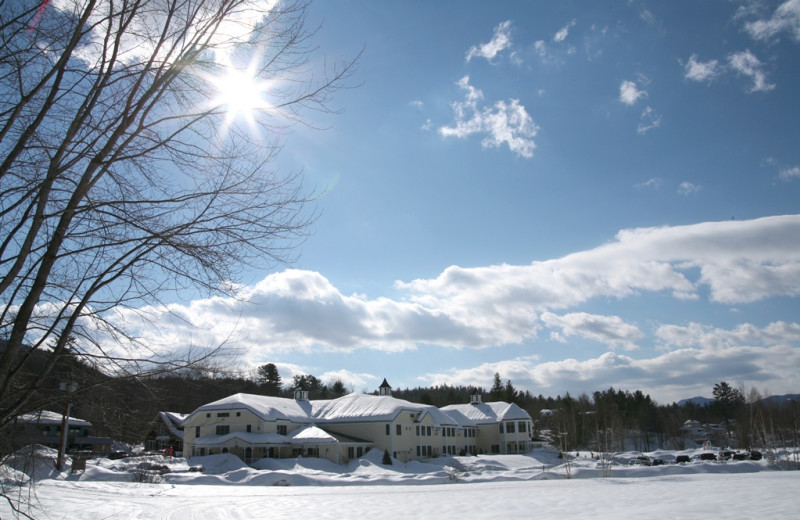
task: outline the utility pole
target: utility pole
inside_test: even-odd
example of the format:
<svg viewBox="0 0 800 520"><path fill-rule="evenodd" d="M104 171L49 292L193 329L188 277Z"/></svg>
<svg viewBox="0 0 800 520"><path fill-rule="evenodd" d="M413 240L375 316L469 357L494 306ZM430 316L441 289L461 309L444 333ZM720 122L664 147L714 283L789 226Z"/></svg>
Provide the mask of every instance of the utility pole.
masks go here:
<svg viewBox="0 0 800 520"><path fill-rule="evenodd" d="M64 456L66 452L69 434L69 418L71 411L72 399L72 395L77 389L77 383L73 382L68 383L60 383L59 388L61 391L65 391L67 395L67 401L62 419L62 423L59 449L56 467L57 471L62 471L64 468Z"/></svg>

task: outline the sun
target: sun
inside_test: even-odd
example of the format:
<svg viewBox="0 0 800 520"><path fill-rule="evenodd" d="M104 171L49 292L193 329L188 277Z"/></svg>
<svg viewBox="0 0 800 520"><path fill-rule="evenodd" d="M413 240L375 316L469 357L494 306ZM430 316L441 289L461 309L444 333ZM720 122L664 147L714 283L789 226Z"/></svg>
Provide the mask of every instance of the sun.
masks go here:
<svg viewBox="0 0 800 520"><path fill-rule="evenodd" d="M258 78L255 67L251 65L245 68L238 68L228 63L224 68L221 74L207 78L213 88L214 94L210 102L211 108L216 108L225 113L225 125L227 129L238 120L244 120L251 128L255 128L258 115L262 112L270 109L271 105L267 102L267 94L269 90L269 83Z"/></svg>

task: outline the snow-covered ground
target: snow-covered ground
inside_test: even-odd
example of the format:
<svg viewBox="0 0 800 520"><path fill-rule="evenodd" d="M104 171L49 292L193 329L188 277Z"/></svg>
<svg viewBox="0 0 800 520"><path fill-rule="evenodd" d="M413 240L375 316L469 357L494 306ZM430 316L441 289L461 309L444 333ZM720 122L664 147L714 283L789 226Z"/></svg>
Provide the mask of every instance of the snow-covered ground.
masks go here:
<svg viewBox="0 0 800 520"><path fill-rule="evenodd" d="M384 519L455 518L624 518L647 517L686 518L797 518L800 513L800 471L777 471L767 460L675 463L675 451L645 454L668 462L662 466L629 465L639 453L618 454L605 479L602 463L586 451L572 457L568 465L551 450L536 450L528 454L469 457L440 457L428 463L381 465L382 451L373 450L362 459L340 466L321 459L263 459L250 468L233 455L218 455L187 460L150 456L120 460L90 459L84 472L74 474L55 472L50 452L40 452L36 464L9 459L0 469L4 493L27 504L25 512L41 519L146 519L365 518L379 516ZM1 503L0 519L16 518L8 503ZM700 452L689 451L679 453L695 456ZM203 472L188 470L202 466Z"/></svg>

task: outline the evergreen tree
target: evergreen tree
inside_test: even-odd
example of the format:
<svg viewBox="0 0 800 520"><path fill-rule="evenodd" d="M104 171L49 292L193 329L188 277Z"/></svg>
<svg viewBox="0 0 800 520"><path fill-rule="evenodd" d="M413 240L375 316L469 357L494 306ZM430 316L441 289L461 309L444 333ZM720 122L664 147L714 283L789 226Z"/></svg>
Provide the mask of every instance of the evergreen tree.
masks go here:
<svg viewBox="0 0 800 520"><path fill-rule="evenodd" d="M499 372L494 373L493 383L489 395L491 401L501 400L503 397L505 389L500 376Z"/></svg>
<svg viewBox="0 0 800 520"><path fill-rule="evenodd" d="M338 397L346 395L348 391L344 383L341 379L337 379L331 386L331 392L334 397Z"/></svg>
<svg viewBox="0 0 800 520"><path fill-rule="evenodd" d="M723 381L714 385L713 391L714 399L712 406L715 412L722 416L727 429L729 430L729 420L734 417L743 406L745 401L743 394L738 388L731 387L727 382Z"/></svg>
<svg viewBox="0 0 800 520"><path fill-rule="evenodd" d="M266 395L277 396L281 394L282 379L275 364L271 363L267 363L267 364L260 366L257 371L258 382L263 388Z"/></svg>

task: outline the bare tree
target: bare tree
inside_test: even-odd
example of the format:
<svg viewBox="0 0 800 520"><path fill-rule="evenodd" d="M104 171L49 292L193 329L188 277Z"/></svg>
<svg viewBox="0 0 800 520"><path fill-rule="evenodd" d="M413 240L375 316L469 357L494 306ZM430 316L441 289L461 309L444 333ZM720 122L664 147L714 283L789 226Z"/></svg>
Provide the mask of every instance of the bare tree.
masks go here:
<svg viewBox="0 0 800 520"><path fill-rule="evenodd" d="M181 290L232 291L232 281L247 267L266 267L290 260L310 221L307 196L297 176L270 169L282 142L277 137L284 126L304 119L309 110L327 111L329 96L353 74L354 60L331 68L311 62L314 55L302 0L283 2L260 0L17 0L0 2L0 282L0 427L31 406L31 399L61 357L68 355L107 371L138 376L183 368L207 360L221 347L178 350L140 342L130 326L136 310L161 303L165 295ZM237 106L221 92L223 77L232 70L245 70L263 98L256 112ZM46 363L33 375L25 368L41 351L48 351Z"/></svg>

